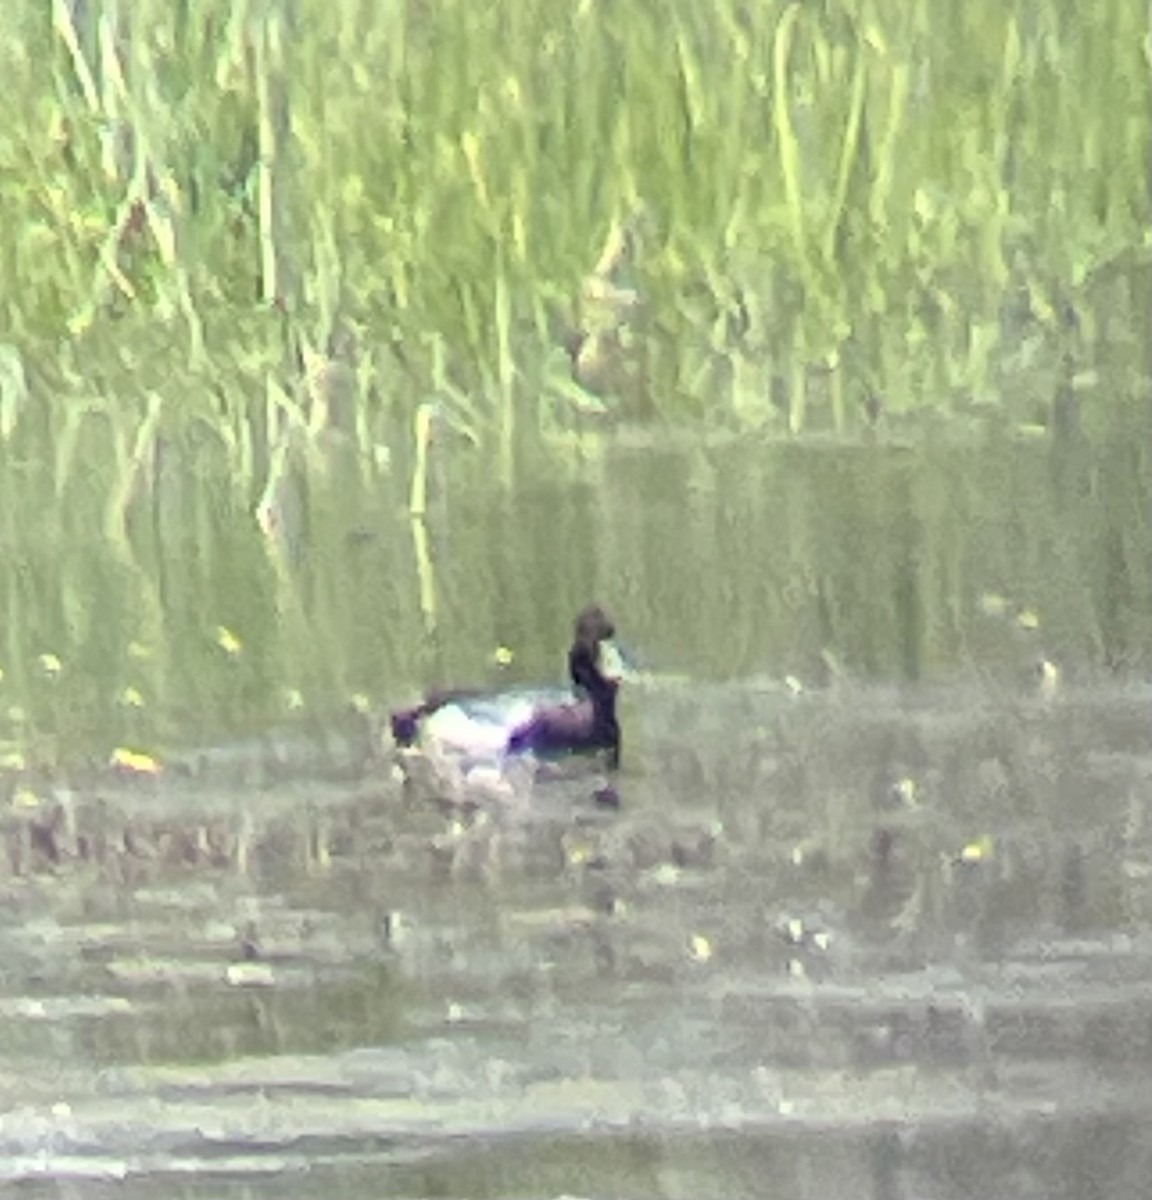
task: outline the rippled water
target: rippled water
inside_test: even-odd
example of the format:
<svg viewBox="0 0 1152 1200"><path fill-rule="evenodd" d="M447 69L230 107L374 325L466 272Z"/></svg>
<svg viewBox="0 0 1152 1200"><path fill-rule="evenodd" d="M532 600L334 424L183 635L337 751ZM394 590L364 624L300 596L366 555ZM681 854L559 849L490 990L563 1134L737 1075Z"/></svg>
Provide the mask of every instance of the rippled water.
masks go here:
<svg viewBox="0 0 1152 1200"><path fill-rule="evenodd" d="M166 811L173 823L230 822L248 832L180 865L153 845L85 864L28 858L0 892L0 1178L29 1196L528 1197L1033 1198L1146 1197L1152 1173L1152 739L1149 689L1082 688L1045 698L983 687L910 691L849 687L796 696L768 682L700 689L656 682L629 696L627 759L617 812L595 804L596 776L539 782L529 810L448 810L399 786L386 764L349 761L331 777L278 779L243 756L135 796L122 784L102 792L114 811Z"/></svg>

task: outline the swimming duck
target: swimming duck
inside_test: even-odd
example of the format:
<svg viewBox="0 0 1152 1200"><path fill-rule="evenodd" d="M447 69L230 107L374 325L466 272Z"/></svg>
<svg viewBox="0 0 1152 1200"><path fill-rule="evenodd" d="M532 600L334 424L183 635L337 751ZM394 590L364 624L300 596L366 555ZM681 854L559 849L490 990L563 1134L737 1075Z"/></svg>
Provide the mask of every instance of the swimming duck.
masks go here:
<svg viewBox="0 0 1152 1200"><path fill-rule="evenodd" d="M440 752L480 761L530 754L538 758L554 758L575 753L604 752L610 769L619 766L621 736L616 714L616 695L623 667L612 640L616 634L612 620L600 606L586 607L575 619L573 638L567 661L572 689L522 688L496 693L473 690L440 691L430 694L420 705L391 714L391 732L398 748L432 744Z"/></svg>

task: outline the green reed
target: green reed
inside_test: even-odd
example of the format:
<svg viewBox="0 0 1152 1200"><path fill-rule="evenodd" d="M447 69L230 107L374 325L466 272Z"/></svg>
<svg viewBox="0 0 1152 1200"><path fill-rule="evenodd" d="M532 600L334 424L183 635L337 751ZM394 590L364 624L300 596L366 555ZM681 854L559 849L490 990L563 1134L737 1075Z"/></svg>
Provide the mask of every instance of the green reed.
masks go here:
<svg viewBox="0 0 1152 1200"><path fill-rule="evenodd" d="M765 420L782 407L793 430L857 422L854 409L813 410L828 374L883 393L897 409L1013 402L1004 378L1059 346L1063 305L1097 320L1091 286L1102 271L1147 269L1148 63L1141 12L1116 0L1082 17L1058 6L967 6L962 13L922 0L891 15L861 0L824 5L639 4L617 9L544 2L497 6L326 3L165 5L56 2L53 17L25 14L8 49L4 164L7 224L4 309L34 343L69 327L109 332L126 309L177 329L195 360L218 313L278 304L289 342L323 354L387 345L412 392L434 387L429 338L447 347L447 382L469 398L466 419L494 433L507 471L520 409L531 419L538 399L517 383L561 341L612 220L644 213L631 268L643 305L653 407Z"/></svg>

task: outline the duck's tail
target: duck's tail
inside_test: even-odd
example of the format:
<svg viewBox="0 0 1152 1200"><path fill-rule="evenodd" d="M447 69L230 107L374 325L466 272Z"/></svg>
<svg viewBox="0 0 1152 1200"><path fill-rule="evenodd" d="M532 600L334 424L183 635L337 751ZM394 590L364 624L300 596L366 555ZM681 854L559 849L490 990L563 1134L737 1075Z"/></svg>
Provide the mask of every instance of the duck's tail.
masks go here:
<svg viewBox="0 0 1152 1200"><path fill-rule="evenodd" d="M396 745L400 747L409 747L417 740L421 721L447 704L476 697L484 694L480 689L455 689L430 693L419 705L408 709L394 711L390 717L391 732Z"/></svg>

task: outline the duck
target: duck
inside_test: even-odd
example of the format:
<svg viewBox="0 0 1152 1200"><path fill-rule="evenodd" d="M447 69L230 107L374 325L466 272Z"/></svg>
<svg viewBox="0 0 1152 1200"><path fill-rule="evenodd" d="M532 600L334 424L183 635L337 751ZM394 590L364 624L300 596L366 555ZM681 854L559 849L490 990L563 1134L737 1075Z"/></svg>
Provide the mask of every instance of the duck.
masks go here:
<svg viewBox="0 0 1152 1200"><path fill-rule="evenodd" d="M553 760L573 755L601 754L610 770L619 769L621 750L621 732L616 713L617 692L623 675L623 661L615 644L615 625L605 610L596 603L583 608L574 621L572 642L568 652L569 688L517 688L496 692L474 689L458 689L432 692L418 705L390 713L390 725L394 743L402 752L424 750L441 757L452 756L468 765L532 756L535 760Z"/></svg>

